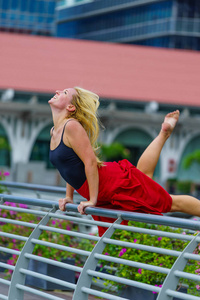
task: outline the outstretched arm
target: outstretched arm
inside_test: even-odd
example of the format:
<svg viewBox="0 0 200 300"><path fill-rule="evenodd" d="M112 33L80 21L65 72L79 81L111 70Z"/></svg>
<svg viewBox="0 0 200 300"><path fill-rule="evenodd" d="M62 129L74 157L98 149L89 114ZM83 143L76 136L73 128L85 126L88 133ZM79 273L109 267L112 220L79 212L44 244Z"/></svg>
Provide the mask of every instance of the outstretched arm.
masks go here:
<svg viewBox="0 0 200 300"><path fill-rule="evenodd" d="M95 206L97 202L99 182L99 177L98 173L97 160L92 147L88 136L81 124L76 121L72 121L66 125L66 129L64 135L64 143L68 144L75 152L83 162L85 167L85 171L87 180L88 181L89 189L90 200L86 202L86 201L81 202L78 209L81 214L84 214L84 210L86 206Z"/></svg>

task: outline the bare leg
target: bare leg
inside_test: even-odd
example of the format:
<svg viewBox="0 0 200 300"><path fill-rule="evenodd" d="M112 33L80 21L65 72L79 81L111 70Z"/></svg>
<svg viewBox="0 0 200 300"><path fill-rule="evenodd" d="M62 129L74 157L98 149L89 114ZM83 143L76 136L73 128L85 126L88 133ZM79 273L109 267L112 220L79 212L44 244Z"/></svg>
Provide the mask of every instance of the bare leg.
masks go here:
<svg viewBox="0 0 200 300"><path fill-rule="evenodd" d="M157 164L160 156L161 151L167 139L168 139L172 132L179 118L180 111L176 110L176 111L170 113L166 115L164 122L163 122L161 130L159 134L151 143L146 149L141 156L138 162L137 167L137 168L151 178L152 178Z"/></svg>
<svg viewBox="0 0 200 300"><path fill-rule="evenodd" d="M182 212L197 216L199 216L200 218L200 200L188 195L171 195L172 199L172 203L171 212Z"/></svg>

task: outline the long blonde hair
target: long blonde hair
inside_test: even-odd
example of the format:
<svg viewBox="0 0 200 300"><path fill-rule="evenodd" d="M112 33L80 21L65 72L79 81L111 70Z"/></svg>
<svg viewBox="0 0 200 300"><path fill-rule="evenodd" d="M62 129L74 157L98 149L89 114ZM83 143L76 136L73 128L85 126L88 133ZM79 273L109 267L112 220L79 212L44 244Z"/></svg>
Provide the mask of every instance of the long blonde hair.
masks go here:
<svg viewBox="0 0 200 300"><path fill-rule="evenodd" d="M102 166L103 162L99 159L98 154L98 150L99 148L97 144L97 140L99 135L99 127L100 121L99 123L97 111L100 103L99 102L99 96L96 94L92 92L82 88L78 87L74 87L75 91L76 89L76 94L73 95L71 103L75 106L76 110L75 111L70 113L69 117L71 117L77 119L86 131L91 143L93 149L97 159L97 162L98 166Z"/></svg>

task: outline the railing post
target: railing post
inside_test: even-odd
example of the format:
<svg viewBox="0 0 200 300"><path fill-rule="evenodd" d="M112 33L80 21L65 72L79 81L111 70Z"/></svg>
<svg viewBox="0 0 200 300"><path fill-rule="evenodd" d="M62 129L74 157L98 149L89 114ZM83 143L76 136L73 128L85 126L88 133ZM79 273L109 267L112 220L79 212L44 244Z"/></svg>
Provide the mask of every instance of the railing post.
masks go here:
<svg viewBox="0 0 200 300"><path fill-rule="evenodd" d="M167 290L170 290L175 291L179 281L179 277L175 275L175 271L177 270L179 271L183 271L188 261L188 260L185 256L186 253L193 253L193 252L199 243L198 237L200 236L200 233L194 237L191 242L187 245L183 251L177 259L171 269L164 282L161 290L157 298L157 300L169 300L173 299L173 297L167 294Z"/></svg>
<svg viewBox="0 0 200 300"><path fill-rule="evenodd" d="M30 260L26 258L24 254L27 253L32 253L34 249L35 245L30 241L33 239L38 239L42 232L43 231L39 228L41 224L42 225L46 225L48 222L50 218L49 214L56 211L56 208L54 207L45 215L32 232L29 237L29 238L25 244L17 261L12 277L11 284L9 289L8 300L23 300L24 298L24 291L21 290L17 288L17 284L19 284L24 285L26 276L20 272L20 268L27 269L28 267L29 261Z"/></svg>
<svg viewBox="0 0 200 300"><path fill-rule="evenodd" d="M92 251L85 264L78 281L75 291L74 290L73 300L81 299L82 300L88 300L88 294L84 293L81 288L88 288L91 286L92 280L92 276L89 276L87 272L88 269L93 270L95 270L98 263L98 259L96 259L95 254L97 253L102 254L103 250L104 250L106 245L103 241L104 238L110 238L113 234L115 230L114 225L115 224L119 224L123 221L122 220L120 215L119 217L107 230L95 246Z"/></svg>

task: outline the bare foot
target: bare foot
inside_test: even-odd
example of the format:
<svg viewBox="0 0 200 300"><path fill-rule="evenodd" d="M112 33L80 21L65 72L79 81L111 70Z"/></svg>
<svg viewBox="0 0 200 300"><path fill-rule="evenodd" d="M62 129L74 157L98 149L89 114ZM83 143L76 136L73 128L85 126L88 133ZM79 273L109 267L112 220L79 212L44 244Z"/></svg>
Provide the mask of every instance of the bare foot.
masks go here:
<svg viewBox="0 0 200 300"><path fill-rule="evenodd" d="M169 137L175 127L177 122L179 118L180 113L179 110L176 110L176 111L169 113L165 116L164 123L163 121L161 131L168 135Z"/></svg>

